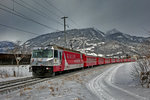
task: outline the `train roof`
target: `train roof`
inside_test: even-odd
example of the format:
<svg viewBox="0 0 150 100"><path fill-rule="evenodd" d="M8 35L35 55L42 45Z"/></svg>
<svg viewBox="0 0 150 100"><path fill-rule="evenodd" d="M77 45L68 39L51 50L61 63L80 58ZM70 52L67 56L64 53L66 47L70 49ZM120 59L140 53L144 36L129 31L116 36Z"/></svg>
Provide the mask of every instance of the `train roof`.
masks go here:
<svg viewBox="0 0 150 100"><path fill-rule="evenodd" d="M61 47L57 45L46 45L48 46L35 47L34 46L33 50L42 49L49 49L62 50L73 52L82 54L80 51L76 51L68 48Z"/></svg>
<svg viewBox="0 0 150 100"><path fill-rule="evenodd" d="M82 54L80 51L76 51L71 49L62 47L55 45L51 46L55 49L58 49L68 51L77 53L81 53Z"/></svg>

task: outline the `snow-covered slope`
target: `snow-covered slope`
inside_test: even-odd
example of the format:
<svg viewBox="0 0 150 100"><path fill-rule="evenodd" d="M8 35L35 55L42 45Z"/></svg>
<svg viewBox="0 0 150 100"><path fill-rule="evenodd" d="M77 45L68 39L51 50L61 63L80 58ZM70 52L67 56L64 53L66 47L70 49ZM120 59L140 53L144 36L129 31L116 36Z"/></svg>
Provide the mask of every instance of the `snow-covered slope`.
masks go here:
<svg viewBox="0 0 150 100"><path fill-rule="evenodd" d="M67 40L68 46L71 41L73 42L77 42L78 43L85 40L89 40L102 39L104 37L104 33L100 31L96 30L92 28L89 28L85 29L75 29L69 30L65 33L68 33L66 34L67 36ZM31 47L36 46L44 45L55 44L59 45L64 46L64 32L62 31L58 32L55 32L42 35L39 36L35 38L29 40L25 42L25 44ZM83 44L81 43L79 44L77 45L79 45Z"/></svg>
<svg viewBox="0 0 150 100"><path fill-rule="evenodd" d="M121 32L116 29L113 29L109 31L106 33L106 38L109 40L115 40L119 42L126 43L137 43L150 42L150 41L147 40L147 38L134 36L129 35Z"/></svg>
<svg viewBox="0 0 150 100"><path fill-rule="evenodd" d="M106 33L106 34L97 29L93 28L86 28L84 29L77 29L67 30L66 32L67 40L67 48L72 48L75 50L77 50L90 55L97 55L97 54L101 56L118 56L133 55L137 54L139 55L142 51L143 53L143 47L147 49L148 51L148 46L143 45L143 43L145 43L149 44L150 38L138 37L129 35L121 32L116 29L111 30ZM65 45L64 38L64 32L62 31L58 32L56 32L44 34L31 39L25 42L23 45L27 45L24 47L28 47L29 51L34 47L39 46L46 46L51 44L55 44L64 47L62 46L66 47ZM2 48L2 50L0 47L0 52L4 52L5 49L5 52L7 48L11 47L12 46L8 46L7 43L6 44L1 46ZM1 42L0 44L1 45Z"/></svg>
<svg viewBox="0 0 150 100"><path fill-rule="evenodd" d="M105 55L110 56L124 56L127 54L129 55L140 54L141 50L139 50L140 46L143 45L142 43L148 40L147 38L141 37L131 36L127 34L125 34L115 29L114 29L110 31L105 34L97 29L93 28L87 28L83 29L77 29L67 30L67 47L70 48L72 44L72 48L81 52L93 55L98 55L96 54L103 56ZM64 42L64 35L63 31L59 31L61 32L56 32L45 34L29 40L24 43L24 45L28 46L28 48L31 48L35 46L45 46L50 44L54 44L65 47Z"/></svg>
<svg viewBox="0 0 150 100"><path fill-rule="evenodd" d="M13 42L7 41L0 41L0 53L5 53L9 50L14 48L15 44Z"/></svg>

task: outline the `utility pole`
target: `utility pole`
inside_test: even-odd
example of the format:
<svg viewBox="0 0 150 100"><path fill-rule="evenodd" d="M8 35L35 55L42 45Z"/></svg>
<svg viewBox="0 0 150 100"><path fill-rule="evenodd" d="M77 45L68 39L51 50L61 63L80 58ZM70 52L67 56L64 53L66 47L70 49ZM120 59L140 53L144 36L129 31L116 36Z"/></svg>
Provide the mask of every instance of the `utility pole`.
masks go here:
<svg viewBox="0 0 150 100"><path fill-rule="evenodd" d="M65 45L67 48L67 44L66 33L66 18L69 18L65 16L60 19L64 19L64 39Z"/></svg>

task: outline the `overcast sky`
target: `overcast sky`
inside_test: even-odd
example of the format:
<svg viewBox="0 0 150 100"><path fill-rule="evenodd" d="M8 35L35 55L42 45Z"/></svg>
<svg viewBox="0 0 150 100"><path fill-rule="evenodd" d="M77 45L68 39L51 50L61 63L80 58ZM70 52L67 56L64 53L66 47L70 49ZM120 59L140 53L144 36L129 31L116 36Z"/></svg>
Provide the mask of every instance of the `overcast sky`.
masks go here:
<svg viewBox="0 0 150 100"><path fill-rule="evenodd" d="M16 0L13 4L13 0L0 0L0 33L0 41L6 40L13 41L20 40L24 42L29 39L36 37L39 33L39 35L47 33L56 31L63 30L63 21L60 17L65 16L70 17L67 19L67 23L69 27L66 29L72 29L76 28L78 29L83 28L94 27L100 30L101 31L106 32L114 28L115 28L125 33L137 36L149 36L147 31L150 31L150 0ZM25 20L21 17L16 16L16 15L9 12L7 12L8 10L14 13L18 13L19 11L19 15L24 14L20 16L25 16ZM21 29L21 30L30 32L32 33L27 33L20 31L18 31L11 28L14 28ZM10 26L12 27L10 28L6 28L6 26L1 26L1 24L4 25ZM7 10L6 11L2 10L3 8Z"/></svg>

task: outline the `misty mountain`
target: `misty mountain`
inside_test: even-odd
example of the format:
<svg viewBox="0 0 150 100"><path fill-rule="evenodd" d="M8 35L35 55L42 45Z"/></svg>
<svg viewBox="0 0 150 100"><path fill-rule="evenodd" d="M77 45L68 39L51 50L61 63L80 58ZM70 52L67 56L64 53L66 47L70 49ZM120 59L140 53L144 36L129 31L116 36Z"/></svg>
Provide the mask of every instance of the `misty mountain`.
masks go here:
<svg viewBox="0 0 150 100"><path fill-rule="evenodd" d="M69 30L66 32L67 40L67 44L69 47L70 43L74 44L72 45L77 48L78 46L80 49L82 44L83 46L83 42L87 42L89 41L94 43L97 42L97 43L103 40L105 35L104 33L96 29L92 28L89 28L85 29L75 29ZM45 46L51 44L56 44L62 46L66 47L65 46L64 37L64 32L62 31L58 32L55 32L42 35L39 36L35 38L29 40L25 42L25 46L26 44L29 47L40 46Z"/></svg>
<svg viewBox="0 0 150 100"><path fill-rule="evenodd" d="M149 42L148 38L133 36L129 35L121 32L116 29L113 29L107 32L106 33L106 39L111 40L115 40L122 43L140 43Z"/></svg>
<svg viewBox="0 0 150 100"><path fill-rule="evenodd" d="M33 47L45 46L55 44L60 46L65 47L72 49L77 50L83 53L94 55L105 56L124 56L128 54L129 55L139 55L144 51L143 49L149 50L149 46L145 44L145 43L149 44L150 38L146 38L142 37L132 36L121 32L116 29L115 29L108 31L105 35L105 33L94 28L87 28L83 29L77 29L67 30L66 32L67 40L66 38L67 44L68 45L65 45L64 36L64 32L62 31L58 32L54 32L41 35L34 38L30 39L23 44L24 46L28 48L28 51L32 50ZM9 47L4 45L1 47ZM0 44L1 46L1 42Z"/></svg>
<svg viewBox="0 0 150 100"><path fill-rule="evenodd" d="M15 44L15 43L8 41L0 41L0 53L8 53L8 50L10 50L14 48Z"/></svg>
<svg viewBox="0 0 150 100"><path fill-rule="evenodd" d="M50 33L45 34L29 40L24 43L28 48L30 48L38 46L44 46L52 44L54 44L65 47L80 51L87 54L103 56L116 56L131 55L140 55L140 52L144 50L140 47L144 45L142 44L146 42L150 43L149 42L148 38L133 36L123 33L115 29L108 31L105 35L105 33L94 28L86 28L84 29L76 29L68 30L66 31L67 39L67 46L65 45L64 38L64 33L63 31Z"/></svg>

